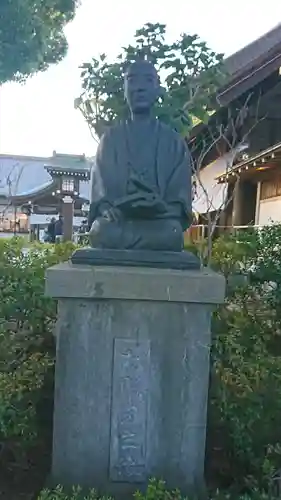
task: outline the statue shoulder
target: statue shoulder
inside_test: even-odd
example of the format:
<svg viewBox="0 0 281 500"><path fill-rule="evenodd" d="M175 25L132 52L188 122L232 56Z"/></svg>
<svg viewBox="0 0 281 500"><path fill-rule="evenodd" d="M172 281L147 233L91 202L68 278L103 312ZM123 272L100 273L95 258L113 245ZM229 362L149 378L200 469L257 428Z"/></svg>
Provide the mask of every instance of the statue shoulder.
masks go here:
<svg viewBox="0 0 281 500"><path fill-rule="evenodd" d="M93 170L97 170L101 168L109 168L110 165L114 165L115 161L115 155L122 138L122 125L117 124L106 128L104 132L100 139L97 150L93 167Z"/></svg>
<svg viewBox="0 0 281 500"><path fill-rule="evenodd" d="M100 139L97 151L97 158L101 157L99 156L104 156L105 151L109 151L113 149L118 142L118 137L120 137L121 128L120 124L115 124L111 126L106 128Z"/></svg>

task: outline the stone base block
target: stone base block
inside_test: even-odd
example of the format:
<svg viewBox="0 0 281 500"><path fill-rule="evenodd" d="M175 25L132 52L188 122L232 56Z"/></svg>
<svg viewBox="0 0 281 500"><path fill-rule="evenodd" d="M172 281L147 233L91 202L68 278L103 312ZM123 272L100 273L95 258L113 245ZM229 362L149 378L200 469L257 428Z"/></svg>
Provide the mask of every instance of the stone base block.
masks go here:
<svg viewBox="0 0 281 500"><path fill-rule="evenodd" d="M204 465L209 366L210 332L211 315L214 305L222 301L224 296L224 278L209 271L175 271L158 269L99 267L62 264L47 270L46 293L58 299L57 350L52 475L53 482L66 485L75 484L97 488L101 492L125 499L135 490L145 488L150 477L163 478L169 487L178 487L185 493L200 489L204 483Z"/></svg>
<svg viewBox="0 0 281 500"><path fill-rule="evenodd" d="M95 248L82 248L76 250L72 255L71 260L73 264L86 265L120 266L142 267L172 269L184 270L189 269L200 269L200 261L194 254L184 251L180 252L162 251L136 250L97 249Z"/></svg>

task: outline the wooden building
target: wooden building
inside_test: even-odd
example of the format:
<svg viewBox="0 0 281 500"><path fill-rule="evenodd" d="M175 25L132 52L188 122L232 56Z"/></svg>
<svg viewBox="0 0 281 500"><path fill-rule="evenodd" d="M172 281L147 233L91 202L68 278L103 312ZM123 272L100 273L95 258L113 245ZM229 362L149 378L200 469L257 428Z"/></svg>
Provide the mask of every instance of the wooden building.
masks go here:
<svg viewBox="0 0 281 500"><path fill-rule="evenodd" d="M201 124L194 128L189 142L196 163L204 146L209 150L200 166L198 191L194 201L194 209L199 214L199 219L203 224L207 212L216 214L220 212L219 224L223 226L246 226L251 224L264 225L271 220L281 222L281 199L279 195L278 180L281 175L280 147L281 137L281 23L272 30L225 61L229 76L226 84L216 95L216 111L207 125Z"/></svg>
<svg viewBox="0 0 281 500"><path fill-rule="evenodd" d="M227 195L225 213L227 226L245 226L250 225L263 226L273 222L281 223L281 141L260 152L252 155L235 165L230 172L226 173L218 178L218 184L227 184Z"/></svg>

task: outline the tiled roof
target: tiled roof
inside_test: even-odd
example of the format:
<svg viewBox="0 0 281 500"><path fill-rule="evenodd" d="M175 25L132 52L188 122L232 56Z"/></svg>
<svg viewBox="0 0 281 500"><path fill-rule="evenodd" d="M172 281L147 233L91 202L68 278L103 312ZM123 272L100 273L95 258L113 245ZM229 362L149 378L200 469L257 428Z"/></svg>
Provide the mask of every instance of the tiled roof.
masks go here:
<svg viewBox="0 0 281 500"><path fill-rule="evenodd" d="M51 178L50 180L39 186L36 186L36 187L25 192L22 191L15 196L20 196L24 197L29 195L30 196L31 196L39 192L42 192L46 190L51 186L53 185L53 182Z"/></svg>
<svg viewBox="0 0 281 500"><path fill-rule="evenodd" d="M0 154L0 196L18 196L32 194L38 190L42 190L42 186L51 185L52 180L51 176L47 171L45 167L46 164L52 163L53 158L26 156ZM73 165L73 169L77 158L73 155L62 155L64 158L65 165ZM81 182L81 196L88 198L89 188L89 182ZM85 162L85 156L83 160L84 168L89 168L89 163ZM66 162L66 156L68 157Z"/></svg>
<svg viewBox="0 0 281 500"><path fill-rule="evenodd" d="M90 171L90 163L84 155L76 155L58 154L54 151L53 157L49 158L45 165L46 169L62 170L73 171Z"/></svg>
<svg viewBox="0 0 281 500"><path fill-rule="evenodd" d="M280 23L268 32L263 35L232 55L225 59L225 64L228 74L233 78L244 72L246 68L250 66L254 66L256 61L261 58L267 57L269 52L270 52L277 47L281 48L281 23Z"/></svg>
<svg viewBox="0 0 281 500"><path fill-rule="evenodd" d="M226 71L228 72L228 80L224 86L217 92L217 100L221 105L225 106L237 98L242 94L248 91L275 73L281 65L281 23L261 37L234 54L225 60Z"/></svg>
<svg viewBox="0 0 281 500"><path fill-rule="evenodd" d="M281 22L277 26L232 55L228 57L224 61L228 75L228 81L218 92L216 96L216 102L222 107L227 106L241 94L248 91L253 87L278 69L281 64ZM206 125L202 122L193 127L190 139L192 140L203 131ZM215 118L216 114L219 110L219 107L212 117Z"/></svg>
<svg viewBox="0 0 281 500"><path fill-rule="evenodd" d="M5 196L13 195L14 196L24 192L28 192L33 190L51 180L51 178L47 171L44 169L44 165L47 158L23 157L8 155L0 155L0 195Z"/></svg>

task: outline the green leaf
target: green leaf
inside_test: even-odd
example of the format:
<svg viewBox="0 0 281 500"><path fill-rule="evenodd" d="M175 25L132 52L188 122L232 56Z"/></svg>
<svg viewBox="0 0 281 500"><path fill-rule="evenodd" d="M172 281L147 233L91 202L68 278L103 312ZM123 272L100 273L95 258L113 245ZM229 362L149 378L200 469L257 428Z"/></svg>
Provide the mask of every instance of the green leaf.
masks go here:
<svg viewBox="0 0 281 500"><path fill-rule="evenodd" d="M136 31L133 43L123 48L114 62L104 62L108 60L104 54L90 63L82 65L88 70L81 75L83 88L86 92L82 95L84 103L92 100L94 96L98 105L94 111L88 107L87 120L99 137L104 129L100 124L111 125L114 121L122 119L128 115L123 93L123 78L124 68L128 61L132 61L141 56L145 56L154 63L159 72L163 91L155 110L158 118L163 120L183 134L190 129L192 122L185 114L186 103L188 103L188 111L202 121L206 122L209 118L210 100L223 80L223 67L221 55L217 55L208 46L206 42L200 40L198 35L182 34L179 39L169 44L165 41L166 25L158 23L148 23ZM199 88L199 92L194 91Z"/></svg>
<svg viewBox="0 0 281 500"><path fill-rule="evenodd" d="M12 80L23 80L30 75L40 71L46 70L49 66L58 62L63 59L66 54L68 47L67 41L64 32L64 28L67 23L73 19L79 0L49 0L45 2L38 0L1 0L0 7L0 84Z"/></svg>

